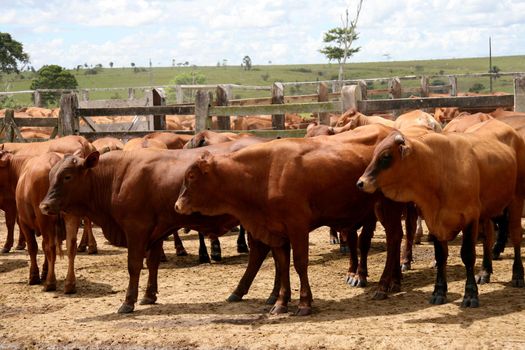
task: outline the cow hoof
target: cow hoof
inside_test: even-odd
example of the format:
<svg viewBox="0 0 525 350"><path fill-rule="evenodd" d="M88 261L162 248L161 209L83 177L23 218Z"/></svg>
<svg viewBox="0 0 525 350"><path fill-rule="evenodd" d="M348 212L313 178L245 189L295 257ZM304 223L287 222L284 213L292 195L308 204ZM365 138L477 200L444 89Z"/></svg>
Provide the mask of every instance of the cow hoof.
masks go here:
<svg viewBox="0 0 525 350"><path fill-rule="evenodd" d="M29 285L37 285L41 283L41 280L39 276L37 275L33 275L35 276L30 276L29 283Z"/></svg>
<svg viewBox="0 0 525 350"><path fill-rule="evenodd" d="M57 291L56 290L56 283L51 283L49 284L45 284L42 290L45 292Z"/></svg>
<svg viewBox="0 0 525 350"><path fill-rule="evenodd" d="M98 254L98 250L97 247L89 247L88 249L88 253L89 255Z"/></svg>
<svg viewBox="0 0 525 350"><path fill-rule="evenodd" d="M525 282L523 278L513 278L512 281L512 285L513 287L522 288L525 286Z"/></svg>
<svg viewBox="0 0 525 350"><path fill-rule="evenodd" d="M288 307L284 305L276 304L272 307L272 308L269 313L272 315L274 315L283 314L288 312Z"/></svg>
<svg viewBox="0 0 525 350"><path fill-rule="evenodd" d="M86 252L87 248L87 246L85 245L79 245L77 249L77 252Z"/></svg>
<svg viewBox="0 0 525 350"><path fill-rule="evenodd" d="M217 261L218 262L222 260L222 256L219 252L219 254L215 254L213 253L211 254L211 258L213 261Z"/></svg>
<svg viewBox="0 0 525 350"><path fill-rule="evenodd" d="M77 292L75 284L69 285L66 284L64 288L64 294L75 294Z"/></svg>
<svg viewBox="0 0 525 350"><path fill-rule="evenodd" d="M349 253L349 249L348 246L344 245L345 246L340 246L340 253L344 254L348 254Z"/></svg>
<svg viewBox="0 0 525 350"><path fill-rule="evenodd" d="M165 254L166 253L162 253L160 257L160 262L167 262L168 260Z"/></svg>
<svg viewBox="0 0 525 350"><path fill-rule="evenodd" d="M401 292L401 288L400 284L396 283L392 283L389 288L388 291L392 293L397 293Z"/></svg>
<svg viewBox="0 0 525 350"><path fill-rule="evenodd" d="M242 301L242 296L239 296L233 293L227 298L227 302L238 302Z"/></svg>
<svg viewBox="0 0 525 350"><path fill-rule="evenodd" d="M297 316L304 316L311 315L312 311L311 307L307 306L300 306L297 310L295 314Z"/></svg>
<svg viewBox="0 0 525 350"><path fill-rule="evenodd" d="M238 226L236 226L232 228L231 227L230 232L239 232L240 230Z"/></svg>
<svg viewBox="0 0 525 350"><path fill-rule="evenodd" d="M429 303L435 305L441 305L446 303L447 302L446 297L446 295L439 294L435 294L430 298Z"/></svg>
<svg viewBox="0 0 525 350"><path fill-rule="evenodd" d="M211 261L209 257L210 256L199 256L199 263L203 264L206 263L211 263Z"/></svg>
<svg viewBox="0 0 525 350"><path fill-rule="evenodd" d="M475 308L479 307L479 300L477 296L465 296L462 302L461 307L468 307Z"/></svg>
<svg viewBox="0 0 525 350"><path fill-rule="evenodd" d="M134 311L134 307L133 305L129 305L124 303L118 310L119 315L120 314L123 314L130 313Z"/></svg>
<svg viewBox="0 0 525 350"><path fill-rule="evenodd" d="M187 251L183 248L181 249L177 249L176 251L176 255L179 256L186 256L188 255Z"/></svg>
<svg viewBox="0 0 525 350"><path fill-rule="evenodd" d="M267 299L265 303L268 305L272 305L276 303L278 298L278 297L274 295L270 295Z"/></svg>
<svg viewBox="0 0 525 350"><path fill-rule="evenodd" d="M330 238L330 244L336 245L334 244L340 244L340 242L338 238Z"/></svg>
<svg viewBox="0 0 525 350"><path fill-rule="evenodd" d="M139 304L142 305L151 305L156 303L156 297L151 297L145 296L140 300Z"/></svg>
<svg viewBox="0 0 525 350"><path fill-rule="evenodd" d="M242 254L243 253L249 253L249 249L247 245L245 244L238 244L237 247L237 252Z"/></svg>
<svg viewBox="0 0 525 350"><path fill-rule="evenodd" d="M3 254L9 253L10 249L9 247L3 247L1 251L2 255Z"/></svg>
<svg viewBox="0 0 525 350"><path fill-rule="evenodd" d="M409 263L403 263L401 266L401 270L402 272L406 272L410 270L411 270L411 264Z"/></svg>
<svg viewBox="0 0 525 350"><path fill-rule="evenodd" d="M15 248L15 250L24 250L26 246L25 243L23 244L18 244Z"/></svg>
<svg viewBox="0 0 525 350"><path fill-rule="evenodd" d="M486 284L490 282L490 274L483 272L475 276L476 282L478 284L483 285L481 284Z"/></svg>
<svg viewBox="0 0 525 350"><path fill-rule="evenodd" d="M378 291L375 292L372 298L374 300L384 300L388 298L388 296L386 292L378 290Z"/></svg>

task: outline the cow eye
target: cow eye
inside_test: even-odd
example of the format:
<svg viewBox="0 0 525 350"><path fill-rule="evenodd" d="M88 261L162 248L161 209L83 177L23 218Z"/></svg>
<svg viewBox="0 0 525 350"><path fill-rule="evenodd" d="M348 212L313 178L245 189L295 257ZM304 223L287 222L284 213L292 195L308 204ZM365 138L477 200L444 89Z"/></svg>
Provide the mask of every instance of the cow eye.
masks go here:
<svg viewBox="0 0 525 350"><path fill-rule="evenodd" d="M73 177L70 175L65 175L64 178L64 180L68 181Z"/></svg>
<svg viewBox="0 0 525 350"><path fill-rule="evenodd" d="M378 164L379 168L384 169L388 168L390 166L392 159L392 158L391 154L387 153L384 153L380 158Z"/></svg>

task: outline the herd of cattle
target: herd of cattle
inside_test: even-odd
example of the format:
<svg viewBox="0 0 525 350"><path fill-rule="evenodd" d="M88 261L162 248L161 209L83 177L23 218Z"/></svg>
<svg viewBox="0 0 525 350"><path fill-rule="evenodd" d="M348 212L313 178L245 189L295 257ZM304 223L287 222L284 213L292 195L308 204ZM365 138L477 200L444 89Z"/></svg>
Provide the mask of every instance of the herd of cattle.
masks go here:
<svg viewBox="0 0 525 350"><path fill-rule="evenodd" d="M14 244L14 226L17 221L21 232L17 249L27 248L30 258L29 285L43 282L45 291L56 290L55 264L57 252L62 253L62 241L66 240L68 267L64 293L76 292L74 265L76 252L88 248L91 254L98 250L91 229L91 222L101 227L104 236L113 245L127 247L129 280L126 297L118 313L131 313L138 298L139 275L146 258L148 273L147 289L140 304L156 303L158 266L164 257L162 246L166 236L174 234L177 256L186 254L177 231L184 228L198 231L201 241L200 258L209 261L203 236L212 238L212 258L220 259L218 237L242 224L238 242L238 252L248 252L243 227L248 232L249 258L245 273L228 301L240 301L248 291L262 263L271 250L275 265L275 283L268 302L273 304L272 314L286 313L291 295L290 276L290 258L300 279L300 298L296 315L311 314L312 294L308 279L308 233L321 226L328 226L346 242L350 257L347 282L354 286L367 286L367 257L377 220L385 227L387 241L387 260L374 298L385 298L387 293L400 291L402 270L410 268L418 218L424 218L434 245L437 275L431 304L446 303L448 242L462 232L461 258L467 268L463 307L479 306L477 283L490 282L493 256L499 256L509 235L514 248L512 285L524 287L524 274L520 248L522 238L521 217L525 195L525 114L499 110L489 114L455 113L445 127L442 118L419 110L406 113L393 120L386 116L366 116L352 109L340 116L333 126L309 124L305 139L265 139L246 134L203 132L190 136L159 132L123 143L118 139L105 138L90 142L78 135L32 144L4 143L0 152L0 207L5 213L8 236L2 252L8 253ZM483 237L483 259L480 274L474 275L475 247L479 235ZM37 265L37 237L41 235L45 259L41 272ZM406 244L401 250L403 218L406 223ZM77 249L77 232L83 222L84 234ZM498 242L494 247L494 221L498 229Z"/></svg>

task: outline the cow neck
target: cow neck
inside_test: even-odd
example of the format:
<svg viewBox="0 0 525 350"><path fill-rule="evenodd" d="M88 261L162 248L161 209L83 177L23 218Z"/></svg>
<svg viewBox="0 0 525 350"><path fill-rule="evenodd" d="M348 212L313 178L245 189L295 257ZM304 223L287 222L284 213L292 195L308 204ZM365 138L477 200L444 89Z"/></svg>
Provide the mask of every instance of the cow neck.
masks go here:
<svg viewBox="0 0 525 350"><path fill-rule="evenodd" d="M88 203L89 212L94 213L102 213L109 214L111 211L111 201L113 182L117 168L114 157L101 157L97 166L88 170L86 174L89 186L87 191L85 193L87 198L82 199L82 203Z"/></svg>

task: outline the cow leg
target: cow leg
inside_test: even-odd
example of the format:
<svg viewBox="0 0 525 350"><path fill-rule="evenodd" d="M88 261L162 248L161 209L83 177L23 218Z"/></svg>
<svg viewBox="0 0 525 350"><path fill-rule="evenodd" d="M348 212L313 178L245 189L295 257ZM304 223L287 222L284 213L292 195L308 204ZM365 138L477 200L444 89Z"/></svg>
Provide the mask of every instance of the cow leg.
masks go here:
<svg viewBox="0 0 525 350"><path fill-rule="evenodd" d="M175 230L173 234L174 238L174 244L177 256L187 256L188 254L181 240L177 230ZM184 229L186 233L186 229Z"/></svg>
<svg viewBox="0 0 525 350"><path fill-rule="evenodd" d="M343 230L339 232L339 236L340 238L339 240L340 252L344 254L348 254L349 252L348 233L348 231L344 230Z"/></svg>
<svg viewBox="0 0 525 350"><path fill-rule="evenodd" d="M85 235L87 231L88 250L88 254L97 254L98 252L97 243L95 238L93 234L92 225L92 223L90 219L86 217L83 218L84 228L84 233Z"/></svg>
<svg viewBox="0 0 525 350"><path fill-rule="evenodd" d="M492 248L494 241L494 235L493 224L491 220L483 220L483 231L484 235L483 246L483 256L482 267L479 273L475 276L477 284L484 284L490 282L490 276L493 272L492 259Z"/></svg>
<svg viewBox="0 0 525 350"><path fill-rule="evenodd" d="M308 278L308 235L306 234L300 236L300 240L295 242L293 246L293 253L294 267L300 278L300 298L298 308L295 315L301 316L310 315L312 311L312 294Z"/></svg>
<svg viewBox="0 0 525 350"><path fill-rule="evenodd" d="M353 280L358 280L358 276L356 275L359 263L358 258L357 248L358 244L358 238L356 230L346 230L348 251L349 253L349 268L346 279L346 283L352 286L356 286L358 284Z"/></svg>
<svg viewBox="0 0 525 350"><path fill-rule="evenodd" d="M494 222L497 224L498 228L496 238L496 242L493 248L492 254L494 260L501 260L500 254L504 251L507 241L509 234L509 211L508 207L500 217L494 218Z"/></svg>
<svg viewBox="0 0 525 350"><path fill-rule="evenodd" d="M382 223L385 228L386 233L387 251L387 257L384 270L380 279L378 289L372 298L376 300L386 299L388 292L396 292L400 291L401 281L400 250L403 233L401 223L402 205L387 199L383 199L376 207L376 216L382 219Z"/></svg>
<svg viewBox="0 0 525 350"><path fill-rule="evenodd" d="M421 244L422 239L423 235L423 228L422 219L420 215L418 215L416 221L416 230L414 238L414 244Z"/></svg>
<svg viewBox="0 0 525 350"><path fill-rule="evenodd" d="M276 262L276 266L279 266L280 278L280 286L279 295L274 305L270 311L270 314L282 314L288 312L288 303L291 297L290 276L289 272L290 266L290 243L288 242L283 245L283 246L272 249L272 253Z"/></svg>
<svg viewBox="0 0 525 350"><path fill-rule="evenodd" d="M14 242L14 227L16 220L17 213L16 210L16 206L9 205L5 209L5 218L7 233L6 241L0 253L8 253L13 246ZM19 236L19 240L24 235L20 234Z"/></svg>
<svg viewBox="0 0 525 350"><path fill-rule="evenodd" d="M209 263L211 262L210 257L207 250L204 234L200 232L198 232L199 242L199 262L202 263Z"/></svg>
<svg viewBox="0 0 525 350"><path fill-rule="evenodd" d="M246 240L246 236L244 227L241 225L240 224L239 235L238 233L237 244L237 252L240 253L249 253L249 249Z"/></svg>
<svg viewBox="0 0 525 350"><path fill-rule="evenodd" d="M148 252L146 261L148 269L148 279L147 288L144 296L139 303L142 305L154 304L157 299L156 295L158 291L158 270L160 262L162 244L162 240L154 243Z"/></svg>
<svg viewBox="0 0 525 350"><path fill-rule="evenodd" d="M405 243L402 250L401 269L403 273L411 269L411 263L413 260L413 246L416 229L417 222L418 218L417 211L413 203L408 203L406 207L406 215L405 222L406 234Z"/></svg>
<svg viewBox="0 0 525 350"><path fill-rule="evenodd" d="M55 271L56 253L57 245L56 247L55 232L51 233L48 229L48 233L42 232L43 242L43 248L46 258L47 266L47 276L44 284L43 291L47 292L50 291L56 291L56 280ZM46 270L44 267L43 272ZM53 228L50 230L54 230L54 226ZM43 229L44 232L47 229Z"/></svg>
<svg viewBox="0 0 525 350"><path fill-rule="evenodd" d="M80 242L77 248L77 252L85 252L87 251L88 241L88 233L84 228L83 233Z"/></svg>
<svg viewBox="0 0 525 350"><path fill-rule="evenodd" d="M248 238L250 246L250 249L248 257L248 265L242 277L237 286L227 300L229 302L237 302L242 300L243 296L247 294L252 283L270 249L270 247L260 241L253 239L248 233ZM278 294L278 289L275 293L275 282L274 285L274 298L275 298L271 304L276 302ZM280 288L280 284L276 287Z"/></svg>
<svg viewBox="0 0 525 350"><path fill-rule="evenodd" d="M436 239L433 240L434 245L436 265L437 269L436 279L434 291L431 298L429 302L434 305L438 305L446 303L447 286L446 273L446 268L448 256L448 242L444 241L439 241Z"/></svg>
<svg viewBox="0 0 525 350"><path fill-rule="evenodd" d="M220 261L222 260L222 256L220 242L218 238L213 238L215 239L210 239L211 249L211 259L215 261Z"/></svg>
<svg viewBox="0 0 525 350"><path fill-rule="evenodd" d="M337 244L341 243L339 241L338 234L336 230L330 227L330 244Z"/></svg>
<svg viewBox="0 0 525 350"><path fill-rule="evenodd" d="M509 207L509 231L511 239L514 249L514 258L512 270L512 287L525 287L524 273L524 269L521 254L522 231L521 222L521 215L523 208L523 199L518 198L518 199L513 201Z"/></svg>
<svg viewBox="0 0 525 350"><path fill-rule="evenodd" d="M367 287L367 281L368 273L367 262L368 254L370 249L372 237L373 237L376 225L376 220L375 216L366 221L364 225L360 235L358 239L359 244L360 256L360 260L357 273L357 278L358 278L356 286L361 287Z"/></svg>
<svg viewBox="0 0 525 350"><path fill-rule="evenodd" d="M30 257L30 264L29 285L33 285L40 284L41 280L39 274L39 270L37 260L38 247L34 231L32 230L26 225L22 223L19 223L19 227L21 232L24 236L27 243L28 253Z"/></svg>
<svg viewBox="0 0 525 350"><path fill-rule="evenodd" d="M78 217L68 215L64 217L66 230L66 242L68 258L68 269L64 287L64 294L71 294L76 293L76 278L75 273L74 266L77 250L77 236L78 230L80 226L80 218Z"/></svg>
<svg viewBox="0 0 525 350"><path fill-rule="evenodd" d="M478 221L476 221L463 230L463 239L461 249L461 257L466 269L466 275L465 294L461 306L464 307L479 307L478 291L474 271L475 261L476 257L475 252L475 247L478 229Z"/></svg>
<svg viewBox="0 0 525 350"><path fill-rule="evenodd" d="M126 294L126 298L124 302L118 310L118 313L131 313L134 309L134 305L137 300L138 294L138 289L140 274L143 265L143 261L145 254L143 248L146 244L142 242L134 242L134 245L129 244L128 251L128 264L129 282ZM130 233L129 237L136 237L140 235L131 235Z"/></svg>

